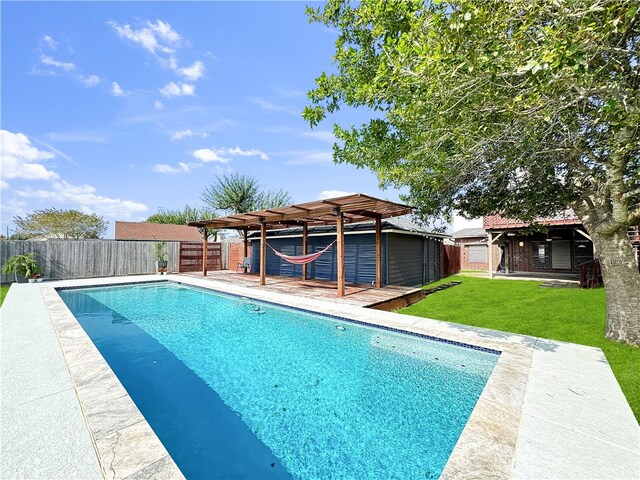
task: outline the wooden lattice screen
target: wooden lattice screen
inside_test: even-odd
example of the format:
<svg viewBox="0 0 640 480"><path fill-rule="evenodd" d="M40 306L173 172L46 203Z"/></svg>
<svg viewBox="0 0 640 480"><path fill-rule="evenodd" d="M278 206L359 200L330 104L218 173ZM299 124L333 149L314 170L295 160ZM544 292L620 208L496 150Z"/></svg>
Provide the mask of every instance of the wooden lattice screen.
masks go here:
<svg viewBox="0 0 640 480"><path fill-rule="evenodd" d="M202 271L203 267L202 261L203 253L203 242L180 242L179 253L178 272L191 272ZM207 243L207 271L222 270L222 252L221 243Z"/></svg>

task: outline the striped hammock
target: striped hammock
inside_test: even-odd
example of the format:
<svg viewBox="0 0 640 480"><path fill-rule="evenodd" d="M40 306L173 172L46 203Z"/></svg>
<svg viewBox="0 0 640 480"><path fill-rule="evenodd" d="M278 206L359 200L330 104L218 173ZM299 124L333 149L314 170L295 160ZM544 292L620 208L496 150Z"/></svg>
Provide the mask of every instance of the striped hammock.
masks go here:
<svg viewBox="0 0 640 480"><path fill-rule="evenodd" d="M315 253L303 255L298 256L286 255L274 249L271 245L267 244L275 254L289 263L297 265L301 265L309 263L314 261L331 248L337 240L335 240L321 251Z"/></svg>

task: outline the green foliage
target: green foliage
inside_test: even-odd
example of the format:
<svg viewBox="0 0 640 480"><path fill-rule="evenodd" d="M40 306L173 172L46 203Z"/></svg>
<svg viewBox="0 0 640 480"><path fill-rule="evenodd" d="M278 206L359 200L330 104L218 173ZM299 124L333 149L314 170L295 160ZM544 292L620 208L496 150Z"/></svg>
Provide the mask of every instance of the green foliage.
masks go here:
<svg viewBox="0 0 640 480"><path fill-rule="evenodd" d="M410 187L405 201L416 206L419 217L449 215L454 208L472 216L499 214L528 221L572 206L590 230L608 234L640 221L640 99L638 95L640 28L637 0L602 0L550 1L509 0L482 2L467 0L432 2L413 0L351 2L332 0L320 7L306 9L311 20L339 30L334 59L337 73L320 75L302 116L313 126L344 106L368 108L373 118L365 125L333 128L339 143L334 146L335 160L374 170L383 186Z"/></svg>
<svg viewBox="0 0 640 480"><path fill-rule="evenodd" d="M229 175L217 176L216 181L204 189L201 197L203 201L215 209L231 213L245 213L251 211L283 206L293 203L290 195L282 190L276 191L266 191L261 187L256 179L249 176L236 173Z"/></svg>
<svg viewBox="0 0 640 480"><path fill-rule="evenodd" d="M209 219L216 218L217 216L216 212L210 209L193 207L187 205L181 210L172 210L161 208L157 212L146 219L146 222L155 223L166 224L185 225L192 221L206 220Z"/></svg>
<svg viewBox="0 0 640 480"><path fill-rule="evenodd" d="M469 276L458 275L427 286L429 287L454 280L462 281L460 285L428 296L420 302L401 310L400 313L533 336L597 347L602 349L637 419L640 419L640 348L622 344L604 338L605 322L605 291L600 289L540 288L542 282L477 278Z"/></svg>
<svg viewBox="0 0 640 480"><path fill-rule="evenodd" d="M37 263L35 257L35 253L27 253L25 254L15 255L8 258L1 271L5 274L9 274L13 273L27 278L33 278L42 273L42 270Z"/></svg>
<svg viewBox="0 0 640 480"><path fill-rule="evenodd" d="M166 243L165 239L155 243L154 246L154 250L157 261L161 262L162 261L168 256L168 254L166 250Z"/></svg>
<svg viewBox="0 0 640 480"><path fill-rule="evenodd" d="M37 210L23 217L18 216L14 217L13 221L19 229L11 239L26 239L36 237L43 237L47 239L96 239L101 237L107 229L107 221L95 214L85 214L75 210L60 210L53 208L42 210Z"/></svg>
<svg viewBox="0 0 640 480"><path fill-rule="evenodd" d="M149 217L146 221L152 223L186 225L190 222L195 221L206 220L218 217L215 211L205 207L201 208L193 207L187 205L181 210L169 210L161 208L154 214ZM209 235L216 235L217 230L208 228L205 232ZM199 229L202 235L204 229Z"/></svg>
<svg viewBox="0 0 640 480"><path fill-rule="evenodd" d="M0 306L1 306L9 290L10 285L0 285Z"/></svg>

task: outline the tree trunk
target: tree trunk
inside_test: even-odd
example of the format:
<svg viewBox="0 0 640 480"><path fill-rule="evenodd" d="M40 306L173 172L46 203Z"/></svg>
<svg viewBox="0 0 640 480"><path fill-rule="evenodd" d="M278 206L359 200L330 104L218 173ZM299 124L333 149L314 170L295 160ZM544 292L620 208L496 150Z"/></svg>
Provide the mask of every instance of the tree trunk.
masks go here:
<svg viewBox="0 0 640 480"><path fill-rule="evenodd" d="M604 235L596 233L591 233L596 255L600 262L606 295L606 310L607 320L605 336L610 339L640 346L640 274L627 233L626 227L617 230L613 235Z"/></svg>

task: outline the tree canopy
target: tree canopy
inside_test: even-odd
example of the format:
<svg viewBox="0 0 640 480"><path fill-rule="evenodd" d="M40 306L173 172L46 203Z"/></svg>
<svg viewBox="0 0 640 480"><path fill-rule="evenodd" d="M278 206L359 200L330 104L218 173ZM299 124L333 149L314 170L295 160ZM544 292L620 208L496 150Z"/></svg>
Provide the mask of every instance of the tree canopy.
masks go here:
<svg viewBox="0 0 640 480"><path fill-rule="evenodd" d="M199 208L187 205L181 210L179 209L173 210L161 208L154 214L147 218L146 222L153 223L168 224L185 225L192 221L195 221L211 219L217 217L217 213L213 210L205 207ZM206 233L209 235L216 235L217 231L216 229L206 229ZM199 233L203 234L204 232L201 228Z"/></svg>
<svg viewBox="0 0 640 480"><path fill-rule="evenodd" d="M217 176L215 182L205 188L201 197L203 201L215 209L231 213L245 213L251 211L288 205L292 203L290 195L283 190L273 191L264 190L256 179L247 175L237 173L229 175Z"/></svg>
<svg viewBox="0 0 640 480"><path fill-rule="evenodd" d="M640 223L640 26L637 0L507 0L486 2L410 0L349 2L345 0L330 0L321 7L307 9L310 19L338 30L335 55L335 74L321 73L302 116L313 126L343 107L364 107L372 113L370 122L357 126L333 126L339 143L334 146L334 160L373 169L383 186L409 187L409 194L402 199L415 206L420 217L450 215L455 208L470 216L497 214L527 221L554 214L571 206L593 239L608 291L608 336L640 343L640 316L630 303L640 301L640 279L626 234L628 226Z"/></svg>
<svg viewBox="0 0 640 480"><path fill-rule="evenodd" d="M18 229L15 237L25 239L36 237L42 237L48 239L98 239L104 234L107 228L107 221L95 214L86 214L76 210L60 210L53 208L42 210L37 210L23 217L17 215L13 220Z"/></svg>
<svg viewBox="0 0 640 480"><path fill-rule="evenodd" d="M213 209L193 207L187 205L182 209L173 210L161 208L158 211L147 218L146 222L153 223L168 224L185 225L190 222L215 218L217 215Z"/></svg>

